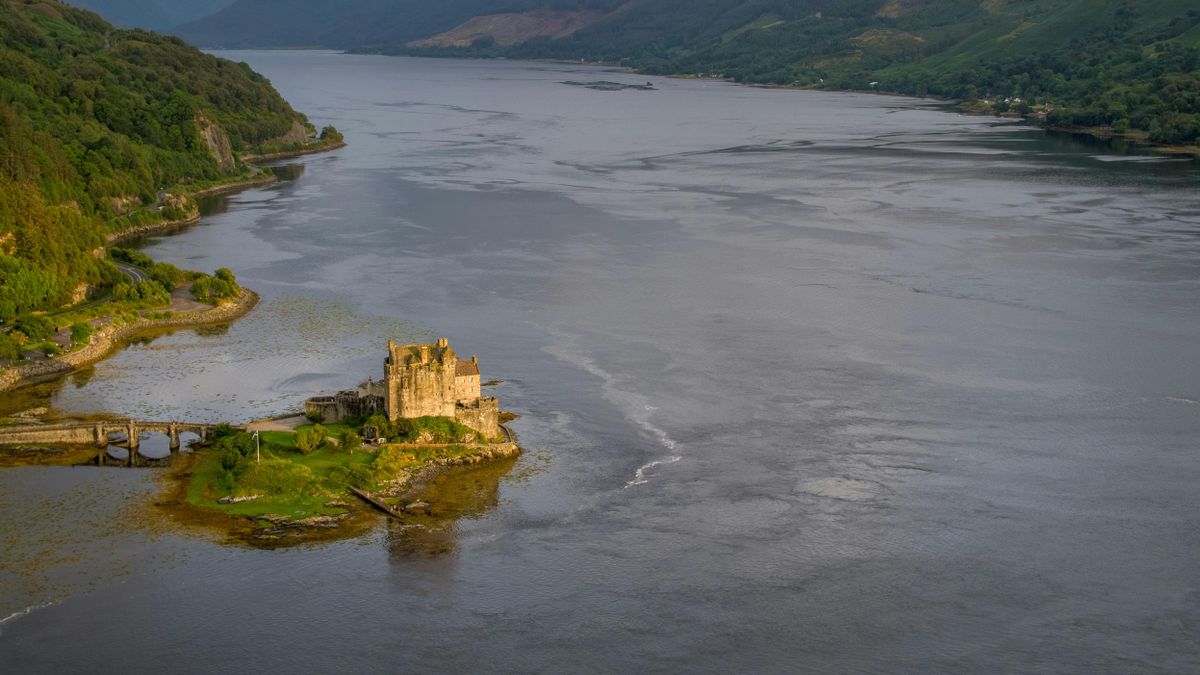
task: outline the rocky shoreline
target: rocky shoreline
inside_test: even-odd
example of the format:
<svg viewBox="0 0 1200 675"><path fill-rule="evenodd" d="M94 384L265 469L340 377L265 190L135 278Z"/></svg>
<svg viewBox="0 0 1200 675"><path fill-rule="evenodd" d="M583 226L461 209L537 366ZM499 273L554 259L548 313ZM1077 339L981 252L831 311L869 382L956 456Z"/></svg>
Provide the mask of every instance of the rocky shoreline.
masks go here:
<svg viewBox="0 0 1200 675"><path fill-rule="evenodd" d="M270 184L278 181L278 178L273 174L263 172L244 180L217 185L188 193L191 197L196 198L212 196L229 193L256 186Z"/></svg>
<svg viewBox="0 0 1200 675"><path fill-rule="evenodd" d="M196 224L201 220L201 216L197 214L182 219L165 221L137 226L106 235L106 245L113 245L128 240L167 232ZM256 186L270 184L278 180L274 175L267 173L262 173L254 177L234 182L218 185L188 193L189 197L196 198L212 196L233 192Z"/></svg>
<svg viewBox="0 0 1200 675"><path fill-rule="evenodd" d="M196 224L201 220L201 216L195 215L184 219L167 221L138 226L106 235L106 244L111 245L127 240L166 232L171 230ZM272 173L260 172L250 178L216 185L187 193L190 198L208 197L235 192L247 188L270 184L279 181ZM248 164L255 162L271 161L320 153L345 147L345 141L334 144L320 145L296 150L256 155L244 155L239 159Z"/></svg>
<svg viewBox="0 0 1200 675"><path fill-rule="evenodd" d="M242 294L232 301L205 311L176 313L169 318L157 319L140 318L134 322L117 326L108 326L96 332L83 349L43 361L0 369L0 393L65 374L103 359L117 349L119 342L139 332L159 328L199 326L229 322L242 317L254 308L259 301L259 295L244 288ZM132 239L166 232L196 224L202 217L197 214L183 219L166 221L137 226L106 235L106 245L113 245ZM276 182L278 178L271 173L261 172L250 178L214 186L189 193L192 198L205 197L234 192L247 188ZM345 147L344 141L334 144L323 144L299 150L271 154L242 156L243 162L265 161L318 153Z"/></svg>
<svg viewBox="0 0 1200 675"><path fill-rule="evenodd" d="M160 222L137 226L118 232L107 234L105 240L107 245L113 245L127 240L193 225L200 221L201 217L197 215L185 219Z"/></svg>
<svg viewBox="0 0 1200 675"><path fill-rule="evenodd" d="M260 299L257 293L244 288L240 295L231 301L204 311L178 312L167 318L151 319L141 317L130 323L106 326L93 334L88 344L79 350L51 358L45 361L7 368L0 372L0 392L5 392L28 384L63 375L106 358L118 348L120 342L144 331L162 328L178 327L183 328L230 322L247 314L257 305Z"/></svg>
<svg viewBox="0 0 1200 675"><path fill-rule="evenodd" d="M315 145L311 147L272 153L241 155L241 161L248 163L255 162L272 161L297 157L329 151L335 150L346 146L346 142L337 142L339 143Z"/></svg>
<svg viewBox="0 0 1200 675"><path fill-rule="evenodd" d="M413 499L424 489L427 484L443 472L453 467L480 464L486 462L515 457L522 452L515 440L478 446L473 453L451 458L437 458L432 460L423 468L412 473L398 476L389 488L378 493L377 496L385 498Z"/></svg>

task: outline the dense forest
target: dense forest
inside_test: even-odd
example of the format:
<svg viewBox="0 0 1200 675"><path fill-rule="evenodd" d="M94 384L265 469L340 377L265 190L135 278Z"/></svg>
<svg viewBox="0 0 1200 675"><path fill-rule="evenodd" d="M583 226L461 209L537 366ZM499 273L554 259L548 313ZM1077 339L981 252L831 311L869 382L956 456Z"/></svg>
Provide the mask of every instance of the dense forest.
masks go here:
<svg viewBox="0 0 1200 675"><path fill-rule="evenodd" d="M823 88L872 90L963 99L979 109L1035 116L1051 126L1108 127L1166 144L1200 144L1200 7L1195 0L742 0L342 0L239 0L219 13L180 28L182 36L201 45L262 47L319 46L394 54L582 60L621 64L654 74L688 74L724 77L743 82ZM533 37L514 45L500 45L485 35L468 47L415 46L413 42L447 31L476 15L525 12L532 10L594 10L607 15L564 38Z"/></svg>
<svg viewBox="0 0 1200 675"><path fill-rule="evenodd" d="M124 278L103 253L104 234L121 228L158 201L158 191L181 184L220 181L243 171L240 165L222 167L200 132L223 128L234 151L247 150L287 133L297 120L303 121L265 80L246 66L208 56L178 40L137 30L118 30L92 13L49 0L0 0L0 327L7 329L33 311L54 309L78 299L86 288L116 285Z"/></svg>

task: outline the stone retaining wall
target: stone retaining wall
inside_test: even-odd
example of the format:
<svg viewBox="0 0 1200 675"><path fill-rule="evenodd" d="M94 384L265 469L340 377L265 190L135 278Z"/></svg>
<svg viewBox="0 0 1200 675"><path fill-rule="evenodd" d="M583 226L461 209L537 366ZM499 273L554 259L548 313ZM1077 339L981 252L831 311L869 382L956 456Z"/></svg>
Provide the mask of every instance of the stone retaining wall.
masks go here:
<svg viewBox="0 0 1200 675"><path fill-rule="evenodd" d="M98 436L97 429L103 429L103 425L93 425L87 426L76 424L50 424L11 428L0 428L0 443L7 444L44 444L95 445L104 436Z"/></svg>

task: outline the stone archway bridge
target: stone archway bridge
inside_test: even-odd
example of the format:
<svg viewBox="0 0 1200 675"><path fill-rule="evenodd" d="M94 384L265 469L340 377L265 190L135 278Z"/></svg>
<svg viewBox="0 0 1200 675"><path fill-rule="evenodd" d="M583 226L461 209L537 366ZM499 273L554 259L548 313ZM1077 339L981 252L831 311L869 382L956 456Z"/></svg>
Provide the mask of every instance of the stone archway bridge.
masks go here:
<svg viewBox="0 0 1200 675"><path fill-rule="evenodd" d="M170 450L174 452L180 450L180 434L193 433L203 441L207 440L209 433L216 425L203 423L143 421L137 420L106 420L91 422L80 422L0 427L0 445L24 444L87 445L108 446L110 433L124 433L128 439L130 448L136 450L140 444L140 433L161 433L168 437ZM235 426L233 429L244 430L244 427Z"/></svg>

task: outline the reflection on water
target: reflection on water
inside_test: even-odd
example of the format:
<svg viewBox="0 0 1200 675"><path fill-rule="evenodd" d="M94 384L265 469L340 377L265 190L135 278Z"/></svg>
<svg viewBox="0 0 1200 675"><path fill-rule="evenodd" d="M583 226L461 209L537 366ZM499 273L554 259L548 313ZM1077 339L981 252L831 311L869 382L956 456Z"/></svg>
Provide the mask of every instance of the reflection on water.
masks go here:
<svg viewBox="0 0 1200 675"><path fill-rule="evenodd" d="M452 468L440 474L403 503L409 507L401 512L403 517L387 519L387 547L392 558L435 557L453 553L456 549L456 539L461 520L476 518L499 504L500 482L512 469L517 462L517 458L509 458L478 465Z"/></svg>
<svg viewBox="0 0 1200 675"><path fill-rule="evenodd" d="M7 468L0 472L0 512L8 515L0 520L0 642L9 627L3 619L30 609L53 605L174 562L178 552L173 545L152 545L160 540L162 520L148 505L158 489L151 472L92 467L41 467Z"/></svg>
<svg viewBox="0 0 1200 675"><path fill-rule="evenodd" d="M226 192L202 197L197 200L200 215L202 218L225 212L232 205L236 203L237 193L230 193ZM305 170L305 165L298 162L287 161L280 163L269 163L269 167L279 181L284 182L294 181L300 178ZM146 244L146 238L132 241L135 245Z"/></svg>
<svg viewBox="0 0 1200 675"><path fill-rule="evenodd" d="M429 340L431 333L406 321L361 315L342 304L295 295L267 299L249 315L235 324L155 331L129 339L121 352L75 375L68 376L23 393L27 406L48 404L58 411L112 413L140 419L240 423L256 418L299 410L305 397L345 388L382 373L382 357L389 337L407 341ZM292 375L281 382L275 375L290 371ZM348 358L353 367L345 367Z"/></svg>
<svg viewBox="0 0 1200 675"><path fill-rule="evenodd" d="M88 384L95 373L94 367L90 366L86 366L71 373L68 379L71 385L77 388L85 387Z"/></svg>

